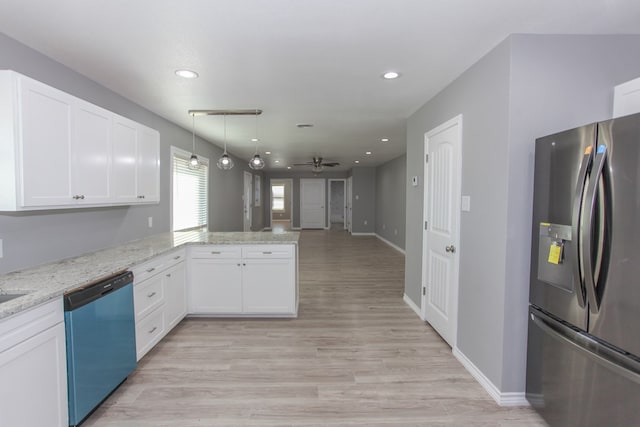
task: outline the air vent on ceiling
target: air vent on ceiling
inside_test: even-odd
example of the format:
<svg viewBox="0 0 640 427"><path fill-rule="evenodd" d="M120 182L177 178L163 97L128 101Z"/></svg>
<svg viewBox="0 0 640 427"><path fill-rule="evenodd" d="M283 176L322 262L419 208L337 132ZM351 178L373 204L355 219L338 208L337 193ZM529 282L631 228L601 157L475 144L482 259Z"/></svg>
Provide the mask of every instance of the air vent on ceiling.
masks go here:
<svg viewBox="0 0 640 427"><path fill-rule="evenodd" d="M314 126L313 124L309 123L300 123L295 125L299 128L310 128Z"/></svg>

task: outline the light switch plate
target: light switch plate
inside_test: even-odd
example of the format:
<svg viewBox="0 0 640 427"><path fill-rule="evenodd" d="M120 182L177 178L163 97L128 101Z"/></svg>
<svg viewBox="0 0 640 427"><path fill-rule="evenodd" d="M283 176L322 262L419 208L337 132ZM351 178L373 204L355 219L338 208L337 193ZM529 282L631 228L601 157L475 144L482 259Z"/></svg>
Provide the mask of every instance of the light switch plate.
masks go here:
<svg viewBox="0 0 640 427"><path fill-rule="evenodd" d="M461 201L461 210L464 212L469 212L470 210L470 196L462 196Z"/></svg>
<svg viewBox="0 0 640 427"><path fill-rule="evenodd" d="M148 218L148 227L151 228L153 227L153 218L154 217L150 216Z"/></svg>
<svg viewBox="0 0 640 427"><path fill-rule="evenodd" d="M411 183L413 187L418 186L418 176L413 176L411 180Z"/></svg>
<svg viewBox="0 0 640 427"><path fill-rule="evenodd" d="M3 241L4 240L0 239L0 258L4 257L3 256Z"/></svg>

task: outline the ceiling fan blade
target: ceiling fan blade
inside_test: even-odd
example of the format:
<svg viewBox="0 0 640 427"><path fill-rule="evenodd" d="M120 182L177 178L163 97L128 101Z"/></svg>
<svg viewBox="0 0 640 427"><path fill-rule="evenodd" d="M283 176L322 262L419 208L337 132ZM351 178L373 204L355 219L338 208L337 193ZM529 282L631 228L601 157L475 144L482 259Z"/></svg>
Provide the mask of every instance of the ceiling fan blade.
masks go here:
<svg viewBox="0 0 640 427"><path fill-rule="evenodd" d="M292 165L294 166L313 166L313 163L309 162L305 163L298 163Z"/></svg>
<svg viewBox="0 0 640 427"><path fill-rule="evenodd" d="M337 166L340 164L337 162L330 162L328 163L322 163L322 166L333 167Z"/></svg>

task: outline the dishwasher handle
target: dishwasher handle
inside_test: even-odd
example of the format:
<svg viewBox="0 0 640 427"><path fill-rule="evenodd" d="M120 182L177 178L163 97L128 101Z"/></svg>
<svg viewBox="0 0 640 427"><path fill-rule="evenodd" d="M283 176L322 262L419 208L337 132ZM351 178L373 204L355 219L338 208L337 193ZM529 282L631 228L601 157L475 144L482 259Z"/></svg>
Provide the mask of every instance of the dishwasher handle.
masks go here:
<svg viewBox="0 0 640 427"><path fill-rule="evenodd" d="M105 278L86 286L70 291L64 295L64 311L72 311L103 297L112 292L133 283L133 273L128 271Z"/></svg>

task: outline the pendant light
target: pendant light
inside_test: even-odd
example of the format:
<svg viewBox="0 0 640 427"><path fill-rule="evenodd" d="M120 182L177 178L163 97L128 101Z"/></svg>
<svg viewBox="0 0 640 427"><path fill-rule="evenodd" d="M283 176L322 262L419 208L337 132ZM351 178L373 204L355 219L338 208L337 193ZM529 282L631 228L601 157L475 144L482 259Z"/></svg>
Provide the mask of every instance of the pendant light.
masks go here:
<svg viewBox="0 0 640 427"><path fill-rule="evenodd" d="M258 135L257 128L258 114L258 110L256 110L255 115L255 142L256 140L255 154L249 162L249 168L256 170L260 170L264 168L265 164L264 160L260 156L258 153Z"/></svg>
<svg viewBox="0 0 640 427"><path fill-rule="evenodd" d="M234 162L227 153L227 147L226 124L226 114L223 115L224 125L224 150L223 154L220 158L217 163L218 168L222 170L228 170L234 168Z"/></svg>
<svg viewBox="0 0 640 427"><path fill-rule="evenodd" d="M189 162L189 168L192 169L198 169L200 165L199 159L195 153L195 114L192 114L192 152Z"/></svg>

